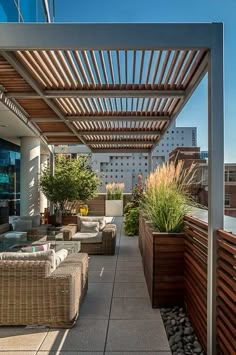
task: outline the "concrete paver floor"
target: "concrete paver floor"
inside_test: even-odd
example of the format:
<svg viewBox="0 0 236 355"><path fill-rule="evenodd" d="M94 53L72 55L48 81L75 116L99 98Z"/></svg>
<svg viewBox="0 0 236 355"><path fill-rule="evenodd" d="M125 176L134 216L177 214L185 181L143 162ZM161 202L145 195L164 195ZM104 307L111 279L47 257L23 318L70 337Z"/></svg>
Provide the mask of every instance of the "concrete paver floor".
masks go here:
<svg viewBox="0 0 236 355"><path fill-rule="evenodd" d="M124 237L122 229L122 218L115 218L118 229L116 256L91 256L89 262L89 287L87 295L80 311L79 319L74 328L67 330L63 329L29 328L22 327L0 328L0 355L60 355L145 355L167 355L171 354L166 334L159 310L151 308L150 302L144 277L140 253L138 247L138 237Z"/></svg>

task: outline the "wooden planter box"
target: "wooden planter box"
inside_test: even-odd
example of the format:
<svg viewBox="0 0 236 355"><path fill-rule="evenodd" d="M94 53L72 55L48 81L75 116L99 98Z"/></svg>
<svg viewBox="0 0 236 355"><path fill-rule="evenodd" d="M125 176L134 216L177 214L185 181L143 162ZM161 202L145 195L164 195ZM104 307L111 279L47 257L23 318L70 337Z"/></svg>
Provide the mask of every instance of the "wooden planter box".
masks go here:
<svg viewBox="0 0 236 355"><path fill-rule="evenodd" d="M140 213L139 229L140 233L139 240L139 244L142 256L145 277L151 302L153 308L157 308L162 307L181 304L184 302L184 233L175 234L155 232L151 227L151 223L146 221Z"/></svg>

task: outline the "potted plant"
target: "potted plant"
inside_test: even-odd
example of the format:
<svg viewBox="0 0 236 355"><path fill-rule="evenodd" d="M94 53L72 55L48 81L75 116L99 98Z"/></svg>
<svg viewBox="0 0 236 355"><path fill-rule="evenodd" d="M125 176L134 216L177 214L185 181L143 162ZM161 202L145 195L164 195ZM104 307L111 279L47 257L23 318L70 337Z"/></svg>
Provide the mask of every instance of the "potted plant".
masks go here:
<svg viewBox="0 0 236 355"><path fill-rule="evenodd" d="M46 197L54 206L56 214L59 218L64 213L69 201L73 202L78 201L82 204L96 195L100 182L100 181L96 174L91 168L88 162L88 158L84 156L81 156L76 159L68 159L62 155L55 158L55 169L54 174L52 177L49 167L43 170L40 177L40 188ZM60 223L58 218L57 223Z"/></svg>
<svg viewBox="0 0 236 355"><path fill-rule="evenodd" d="M151 301L153 307L160 307L183 302L184 280L184 235L183 231L184 225L184 217L194 203L190 193L190 189L194 181L195 171L195 167L194 163L190 168L185 169L182 160L176 164L172 162L158 167L147 179L144 196L141 203L140 224L139 223L140 235L140 245L142 252L144 271Z"/></svg>
<svg viewBox="0 0 236 355"><path fill-rule="evenodd" d="M115 182L106 184L106 190L107 194L106 197L105 206L106 216L123 216L123 198L124 184L122 183L113 183Z"/></svg>

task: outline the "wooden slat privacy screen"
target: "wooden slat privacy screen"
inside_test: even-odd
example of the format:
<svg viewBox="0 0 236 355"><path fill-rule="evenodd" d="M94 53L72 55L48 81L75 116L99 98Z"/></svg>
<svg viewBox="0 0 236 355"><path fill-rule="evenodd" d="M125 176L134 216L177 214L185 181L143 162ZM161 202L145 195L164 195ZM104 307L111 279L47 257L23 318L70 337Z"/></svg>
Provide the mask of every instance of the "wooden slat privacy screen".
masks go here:
<svg viewBox="0 0 236 355"><path fill-rule="evenodd" d="M217 281L217 330L218 343L221 354L236 354L236 235L221 230L217 232L219 233L218 247L218 258Z"/></svg>
<svg viewBox="0 0 236 355"><path fill-rule="evenodd" d="M207 251L207 245L208 239L207 228L207 224L190 216L185 216L185 280L185 305L189 316L203 347L206 351L207 343ZM218 241L217 260L217 338L218 350L220 354L229 355L236 354L236 260L236 235L221 230L218 233L219 237Z"/></svg>
<svg viewBox="0 0 236 355"><path fill-rule="evenodd" d="M185 216L185 235L184 274L185 290L184 294L185 300L185 306L189 317L192 323L204 349L206 351L207 343L207 238L207 224L189 216Z"/></svg>

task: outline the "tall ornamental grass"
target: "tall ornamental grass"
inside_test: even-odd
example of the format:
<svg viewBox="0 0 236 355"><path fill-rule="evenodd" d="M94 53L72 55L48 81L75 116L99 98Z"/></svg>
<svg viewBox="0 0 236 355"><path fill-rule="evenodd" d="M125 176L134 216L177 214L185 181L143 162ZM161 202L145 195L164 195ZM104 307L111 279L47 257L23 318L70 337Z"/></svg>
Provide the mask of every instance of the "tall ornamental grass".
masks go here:
<svg viewBox="0 0 236 355"><path fill-rule="evenodd" d="M151 221L155 228L160 232L168 232L177 233L182 231L184 223L183 222L184 216L195 203L190 194L190 189L193 184L196 170L195 168L195 164L193 164L188 168L184 168L184 163L180 160L177 164L170 162L157 167L157 168L154 172L150 174L146 181L146 189L142 203L142 208L147 219Z"/></svg>
<svg viewBox="0 0 236 355"><path fill-rule="evenodd" d="M125 187L124 183L113 183L115 182L106 184L107 200L122 200L123 196L124 187Z"/></svg>

